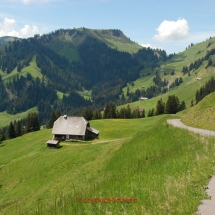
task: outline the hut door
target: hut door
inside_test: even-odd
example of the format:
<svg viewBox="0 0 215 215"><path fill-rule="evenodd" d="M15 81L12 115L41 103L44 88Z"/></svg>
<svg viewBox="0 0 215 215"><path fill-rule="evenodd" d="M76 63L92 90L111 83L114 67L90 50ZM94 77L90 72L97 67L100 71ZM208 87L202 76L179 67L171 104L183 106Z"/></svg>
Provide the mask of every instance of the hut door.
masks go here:
<svg viewBox="0 0 215 215"><path fill-rule="evenodd" d="M69 135L66 135L66 139L69 140Z"/></svg>

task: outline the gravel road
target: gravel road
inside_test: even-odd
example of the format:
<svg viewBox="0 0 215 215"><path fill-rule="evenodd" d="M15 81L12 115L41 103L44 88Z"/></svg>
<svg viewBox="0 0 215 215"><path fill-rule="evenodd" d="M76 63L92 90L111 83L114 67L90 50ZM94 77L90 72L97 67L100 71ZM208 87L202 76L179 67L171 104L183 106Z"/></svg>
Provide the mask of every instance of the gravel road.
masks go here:
<svg viewBox="0 0 215 215"><path fill-rule="evenodd" d="M212 198L210 199L206 199L202 200L202 204L200 205L199 206L197 212L196 210L196 214L207 215L215 215L215 176L213 176L210 181L208 185L208 189L206 190L207 194ZM175 127L186 129L195 133L197 133L204 136L211 136L215 137L215 131L211 131L209 130L196 128L184 125L180 120L181 119L171 119L167 120L167 123L172 125Z"/></svg>
<svg viewBox="0 0 215 215"><path fill-rule="evenodd" d="M214 136L215 138L215 131L214 131L203 129L196 128L184 125L180 120L181 119L170 119L166 121L168 122L166 123L173 125L175 127L183 128L193 132L196 133L200 134L204 136Z"/></svg>

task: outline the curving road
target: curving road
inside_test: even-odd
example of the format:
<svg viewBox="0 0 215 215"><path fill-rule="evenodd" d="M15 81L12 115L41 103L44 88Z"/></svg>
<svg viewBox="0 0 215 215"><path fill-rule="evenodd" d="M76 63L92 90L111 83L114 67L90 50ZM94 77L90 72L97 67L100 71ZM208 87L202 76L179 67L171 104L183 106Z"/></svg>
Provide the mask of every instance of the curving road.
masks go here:
<svg viewBox="0 0 215 215"><path fill-rule="evenodd" d="M204 136L211 136L215 137L215 131L208 130L204 129L196 128L184 125L180 120L181 119L170 119L166 121L168 122L166 123L173 125L175 127L183 128L193 132L196 133L197 133Z"/></svg>
<svg viewBox="0 0 215 215"><path fill-rule="evenodd" d="M206 199L202 200L202 204L200 205L199 206L197 212L196 210L196 214L207 215L215 215L215 176L213 176L210 181L208 185L207 194L212 198L210 199ZM167 120L167 123L174 126L175 127L186 129L192 132L197 133L204 136L211 136L215 137L215 131L211 131L209 130L196 128L184 125L180 120L181 119L171 119Z"/></svg>

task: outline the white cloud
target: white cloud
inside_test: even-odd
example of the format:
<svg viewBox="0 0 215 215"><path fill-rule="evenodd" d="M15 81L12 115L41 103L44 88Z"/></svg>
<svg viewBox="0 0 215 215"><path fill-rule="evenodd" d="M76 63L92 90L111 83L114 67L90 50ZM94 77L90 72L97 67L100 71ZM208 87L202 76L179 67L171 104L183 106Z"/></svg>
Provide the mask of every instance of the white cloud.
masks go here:
<svg viewBox="0 0 215 215"><path fill-rule="evenodd" d="M152 45L148 43L149 44L141 44L142 48L143 47L149 48L148 47L152 49L156 49L158 47L152 46ZM163 50L161 47L157 49L162 49L160 50Z"/></svg>
<svg viewBox="0 0 215 215"><path fill-rule="evenodd" d="M42 3L46 3L51 1L49 0L23 0L21 1L25 4L35 3L33 2L40 3L38 2Z"/></svg>
<svg viewBox="0 0 215 215"><path fill-rule="evenodd" d="M166 21L168 20L163 21L160 25L156 30L157 32L158 30L158 34L153 37L155 39L162 42L164 41L173 40L175 41L180 40L186 38L189 34L189 29L188 22L184 19L179 18L177 21Z"/></svg>
<svg viewBox="0 0 215 215"><path fill-rule="evenodd" d="M40 33L38 27L36 26L25 25L24 27L19 30L17 30L17 24L15 20L13 19L11 19L5 18L3 23L0 23L0 36L13 36L22 38L26 38L34 36L35 34L39 34Z"/></svg>
<svg viewBox="0 0 215 215"><path fill-rule="evenodd" d="M62 1L60 0L22 0L22 1L24 4L37 3L37 4L40 3L46 3L51 2Z"/></svg>
<svg viewBox="0 0 215 215"><path fill-rule="evenodd" d="M141 46L149 48L148 47L152 48L150 47L153 47L149 44L141 44Z"/></svg>

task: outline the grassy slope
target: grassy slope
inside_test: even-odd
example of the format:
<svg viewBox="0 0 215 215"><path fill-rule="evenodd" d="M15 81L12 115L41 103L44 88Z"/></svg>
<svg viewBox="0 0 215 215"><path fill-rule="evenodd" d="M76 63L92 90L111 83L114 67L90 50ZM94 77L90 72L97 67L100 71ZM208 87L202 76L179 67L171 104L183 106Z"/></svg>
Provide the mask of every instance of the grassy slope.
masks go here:
<svg viewBox="0 0 215 215"><path fill-rule="evenodd" d="M182 122L183 122L188 125L195 127L203 128L211 130L215 130L215 126L214 122L215 118L215 93L212 93L207 96L201 101L196 105L193 106L179 114L179 116L182 116Z"/></svg>
<svg viewBox="0 0 215 215"><path fill-rule="evenodd" d="M184 214L193 214L204 194L203 188L213 171L212 159L214 155L214 141L205 138L201 138L184 130L174 128L166 124L166 116L162 116L143 119L125 120L103 120L91 121L91 126L100 130L100 139L91 142L78 144L68 143L62 143L63 147L57 150L45 148L45 142L51 138L51 130L44 130L28 134L16 139L5 141L0 149L0 170L1 174L0 183L0 213L7 214L34 214L36 209L39 214L104 214L108 212L115 214L158 214ZM96 197L102 198L109 197L138 198L138 203L100 203L92 204L83 202L84 198L94 198ZM78 197L83 198L81 203L77 201Z"/></svg>
<svg viewBox="0 0 215 215"><path fill-rule="evenodd" d="M42 79L42 75L40 69L37 67L36 62L36 56L34 56L29 66L25 67L20 71L22 72L17 72L17 68L16 68L9 74L5 73L0 70L0 74L2 75L2 78L4 82L12 81L14 77L18 76L19 75L27 76L27 73L30 73L34 78L39 77L41 79Z"/></svg>
<svg viewBox="0 0 215 215"><path fill-rule="evenodd" d="M32 108L24 112L18 113L14 115L8 114L5 110L4 112L0 112L0 127L3 127L9 125L9 124L12 120L13 123L16 119L16 121L19 120L20 120L27 117L28 114L32 112L38 112L37 108L35 107L36 108Z"/></svg>
<svg viewBox="0 0 215 215"><path fill-rule="evenodd" d="M108 31L107 29L107 34L102 34L102 30L98 30L86 29L85 27L85 30L81 28L82 29L78 29L79 31L84 32L84 35L79 35L75 34L71 36L67 34L61 34L59 38L57 38L50 43L48 46L59 54L65 56L71 61L76 61L80 60L79 54L78 53L77 46L81 44L86 36L91 36L96 38L105 43L112 48L116 48L120 51L125 51L130 53L134 53L138 51L141 47L141 46L133 42L125 36L123 35L119 38L115 37L110 33L111 31L112 30Z"/></svg>
<svg viewBox="0 0 215 215"><path fill-rule="evenodd" d="M195 95L196 91L210 79L210 78L215 76L215 67L210 67L206 69L207 61L198 69L190 73L190 76L182 74L182 70L183 66L189 66L190 63L195 61L205 56L206 52L211 49L215 47L215 37L211 39L201 43L195 45L185 51L178 54L174 57L166 62L166 63L161 65L160 68L155 68L149 76L142 77L136 80L133 87L129 85L130 91L133 92L137 89L142 89L142 86L146 86L144 87L147 88L152 85L154 85L153 80L154 74L156 70L160 72L161 77L167 79L171 83L178 77L183 77L183 84L171 90L167 93L156 97L146 101L139 101L129 104L132 109L134 109L139 106L145 109L147 114L148 110L156 106L157 102L161 97L165 103L169 97L167 96L174 94L178 97L180 101L184 100L187 107L189 107L192 99L195 101ZM172 76L169 73L174 70L176 75ZM127 87L123 88L125 94L127 90ZM209 42L213 43L207 48ZM164 76L164 70L168 74ZM197 77L201 78L201 80L196 80Z"/></svg>

